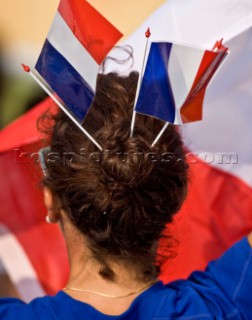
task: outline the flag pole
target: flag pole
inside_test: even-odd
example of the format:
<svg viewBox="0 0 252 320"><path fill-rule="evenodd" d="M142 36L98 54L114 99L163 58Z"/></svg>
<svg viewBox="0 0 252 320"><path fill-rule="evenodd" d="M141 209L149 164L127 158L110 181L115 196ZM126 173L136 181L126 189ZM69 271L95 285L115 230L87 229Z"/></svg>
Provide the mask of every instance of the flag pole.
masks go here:
<svg viewBox="0 0 252 320"><path fill-rule="evenodd" d="M163 127L154 141L151 146L152 147L156 146L155 145L159 140L163 134L165 130L166 130L169 125L169 122L167 122Z"/></svg>
<svg viewBox="0 0 252 320"><path fill-rule="evenodd" d="M150 29L149 27L145 33L146 41L146 43L144 55L142 67L141 72L139 76L138 82L135 99L134 105L132 118L131 125L130 133L130 137L133 137L133 133L135 124L136 114L135 108L136 106L137 100L139 93L142 82L143 75L146 58L147 50L148 46L149 38L151 35Z"/></svg>
<svg viewBox="0 0 252 320"><path fill-rule="evenodd" d="M63 105L56 97L53 93L53 92L49 90L43 82L31 71L30 67L26 66L27 65L22 64L23 69L35 80L38 84L52 99L66 114L75 124L87 137L89 139L94 143L97 148L101 151L103 150L100 144L84 129L81 125Z"/></svg>

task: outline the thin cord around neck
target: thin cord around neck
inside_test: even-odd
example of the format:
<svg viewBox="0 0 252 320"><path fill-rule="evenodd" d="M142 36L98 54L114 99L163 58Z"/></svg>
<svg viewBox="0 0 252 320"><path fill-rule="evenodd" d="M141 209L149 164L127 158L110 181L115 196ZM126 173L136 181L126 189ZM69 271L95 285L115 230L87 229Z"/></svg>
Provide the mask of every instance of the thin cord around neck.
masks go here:
<svg viewBox="0 0 252 320"><path fill-rule="evenodd" d="M146 289L153 285L156 281L154 282L152 282L140 289L129 293L125 295L116 296L114 295L108 295L103 293L95 292L97 291L92 291L81 289L76 288L72 287L67 287L63 288L63 290L68 291L84 292L85 293L92 294L108 298L113 298L111 299L118 298L123 298L128 297L132 295L137 294L142 292Z"/></svg>

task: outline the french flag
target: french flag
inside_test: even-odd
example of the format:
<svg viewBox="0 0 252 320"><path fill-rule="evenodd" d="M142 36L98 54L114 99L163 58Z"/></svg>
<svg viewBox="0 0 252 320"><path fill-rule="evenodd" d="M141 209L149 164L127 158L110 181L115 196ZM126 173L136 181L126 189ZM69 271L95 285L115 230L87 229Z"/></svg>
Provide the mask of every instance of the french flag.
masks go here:
<svg viewBox="0 0 252 320"><path fill-rule="evenodd" d="M73 116L81 123L83 120L93 99L96 85L96 78L101 63L108 53L117 42L122 37L122 33L116 28L86 1L72 0L61 0L57 12L35 68L42 77L57 95L59 96Z"/></svg>
<svg viewBox="0 0 252 320"><path fill-rule="evenodd" d="M207 86L223 60L227 54L227 49L219 41L213 51L199 49L183 45L175 44L168 42L153 42L151 46L135 110L136 112L150 115L170 123L179 124L202 120L202 114L203 102Z"/></svg>

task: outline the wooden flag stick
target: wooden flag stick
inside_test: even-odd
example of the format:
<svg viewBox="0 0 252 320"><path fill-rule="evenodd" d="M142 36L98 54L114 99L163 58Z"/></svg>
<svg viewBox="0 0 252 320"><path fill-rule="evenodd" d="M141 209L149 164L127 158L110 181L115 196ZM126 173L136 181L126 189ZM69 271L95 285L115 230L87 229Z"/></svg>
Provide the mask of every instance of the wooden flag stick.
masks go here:
<svg viewBox="0 0 252 320"><path fill-rule="evenodd" d="M144 55L142 67L141 72L139 76L138 82L135 99L134 105L132 118L131 125L130 133L130 137L133 137L134 127L135 125L136 113L135 109L137 101L141 86L143 77L144 68L146 59L147 51L148 46L149 38L151 35L150 29L149 27L145 33L146 39L146 43Z"/></svg>
<svg viewBox="0 0 252 320"><path fill-rule="evenodd" d="M23 69L35 80L38 84L52 99L66 114L76 125L87 137L90 141L92 141L97 148L101 151L103 150L99 143L85 130L82 126L63 105L57 98L49 88L32 72L28 66L22 64Z"/></svg>
<svg viewBox="0 0 252 320"><path fill-rule="evenodd" d="M151 146L151 147L155 147L154 146L159 140L169 125L169 122L167 122L163 127L154 141Z"/></svg>

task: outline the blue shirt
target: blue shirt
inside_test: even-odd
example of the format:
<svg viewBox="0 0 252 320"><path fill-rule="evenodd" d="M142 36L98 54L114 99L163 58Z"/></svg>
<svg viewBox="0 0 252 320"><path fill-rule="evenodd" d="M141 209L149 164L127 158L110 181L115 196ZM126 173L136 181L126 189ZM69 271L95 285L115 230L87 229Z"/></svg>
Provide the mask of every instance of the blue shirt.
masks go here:
<svg viewBox="0 0 252 320"><path fill-rule="evenodd" d="M163 285L160 281L142 293L134 300L129 309L119 316L109 316L103 314L87 304L73 299L62 291L52 297L48 296L36 299L28 304L16 299L0 299L0 320L72 320L79 320L158 320L197 320L252 319L252 250L246 237L239 242L228 250L222 257L210 263L205 272L194 272L188 280L183 280L175 281L167 285Z"/></svg>

